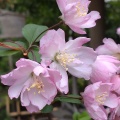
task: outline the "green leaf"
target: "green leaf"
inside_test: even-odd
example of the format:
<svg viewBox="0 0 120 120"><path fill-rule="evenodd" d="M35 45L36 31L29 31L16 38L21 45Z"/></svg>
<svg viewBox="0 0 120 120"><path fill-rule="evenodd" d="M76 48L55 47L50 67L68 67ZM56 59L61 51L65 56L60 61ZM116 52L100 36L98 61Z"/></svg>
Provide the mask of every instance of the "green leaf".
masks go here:
<svg viewBox="0 0 120 120"><path fill-rule="evenodd" d="M66 102L78 104L81 104L81 101L78 99L65 97L56 97L55 101L56 100L57 101Z"/></svg>
<svg viewBox="0 0 120 120"><path fill-rule="evenodd" d="M11 50L6 50L8 49L4 50L6 49L2 50L4 49L0 49L0 57L9 56L13 55L18 53L20 51Z"/></svg>
<svg viewBox="0 0 120 120"><path fill-rule="evenodd" d="M78 99L82 96L71 94L65 96L69 97L78 98Z"/></svg>
<svg viewBox="0 0 120 120"><path fill-rule="evenodd" d="M32 24L27 24L27 26L26 24L22 30L22 33L23 35L29 43L31 43L44 31L48 29L48 28L49 27L40 25ZM36 41L36 42L40 40L40 38L46 33L43 33Z"/></svg>
<svg viewBox="0 0 120 120"><path fill-rule="evenodd" d="M74 113L73 118L73 120L91 120L91 118L87 112L85 111L81 113Z"/></svg>
<svg viewBox="0 0 120 120"><path fill-rule="evenodd" d="M51 105L46 105L41 111L41 113L49 113L53 111L53 106Z"/></svg>
<svg viewBox="0 0 120 120"><path fill-rule="evenodd" d="M35 49L33 49L31 53L30 51L28 55L29 59L39 62L41 62L41 58L40 60L41 56L39 53L39 49L37 48Z"/></svg>

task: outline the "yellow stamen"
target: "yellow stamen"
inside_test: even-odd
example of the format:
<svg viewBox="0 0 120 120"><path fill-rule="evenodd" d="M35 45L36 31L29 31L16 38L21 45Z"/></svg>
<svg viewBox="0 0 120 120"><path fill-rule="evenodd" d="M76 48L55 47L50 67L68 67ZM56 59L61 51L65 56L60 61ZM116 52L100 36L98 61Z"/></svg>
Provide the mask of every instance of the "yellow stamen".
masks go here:
<svg viewBox="0 0 120 120"><path fill-rule="evenodd" d="M84 6L80 5L80 4L79 2L76 6L76 8L77 12L76 10L77 14L76 16L79 17L83 17L87 15L87 11Z"/></svg>
<svg viewBox="0 0 120 120"><path fill-rule="evenodd" d="M39 79L41 78L37 79L39 78L32 73L32 76L34 80L34 82L31 86L27 88L27 91L29 91L33 88L36 88L38 90L38 94L41 94L39 93L44 92L44 86L42 80ZM34 96L36 93L37 92L34 92Z"/></svg>
<svg viewBox="0 0 120 120"><path fill-rule="evenodd" d="M101 95L97 95L95 98L96 101L101 105L103 105L105 101L107 96L108 96L107 92L102 93Z"/></svg>
<svg viewBox="0 0 120 120"><path fill-rule="evenodd" d="M70 54L64 51L57 53L55 57L55 58L61 65L62 66L66 69L66 72L68 70L67 65L69 63L73 62L75 60L75 56L77 55L74 54Z"/></svg>

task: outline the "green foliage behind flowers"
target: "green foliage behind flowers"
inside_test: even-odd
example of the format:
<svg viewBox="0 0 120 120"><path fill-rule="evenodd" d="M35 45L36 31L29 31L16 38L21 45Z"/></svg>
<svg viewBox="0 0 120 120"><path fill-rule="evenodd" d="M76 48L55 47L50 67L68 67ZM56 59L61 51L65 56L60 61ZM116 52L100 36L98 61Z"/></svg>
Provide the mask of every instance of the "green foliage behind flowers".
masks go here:
<svg viewBox="0 0 120 120"><path fill-rule="evenodd" d="M106 26L106 37L113 38L115 40L119 39L118 38L118 35L116 34L116 30L120 25L120 1L119 0L117 1L111 1L106 3L106 15L105 16L106 20L105 18Z"/></svg>
<svg viewBox="0 0 120 120"><path fill-rule="evenodd" d="M80 113L74 113L73 116L73 120L91 120L90 116L89 115L85 110L84 112Z"/></svg>

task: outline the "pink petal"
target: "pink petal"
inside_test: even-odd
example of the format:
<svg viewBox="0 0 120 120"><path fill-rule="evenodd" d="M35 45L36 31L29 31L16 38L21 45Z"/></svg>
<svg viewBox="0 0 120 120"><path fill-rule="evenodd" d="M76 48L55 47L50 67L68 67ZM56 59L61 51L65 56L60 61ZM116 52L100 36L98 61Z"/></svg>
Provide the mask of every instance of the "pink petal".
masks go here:
<svg viewBox="0 0 120 120"><path fill-rule="evenodd" d="M40 43L40 47L44 46L44 45L48 46L49 45L53 42L53 43L58 45L57 46L55 49L61 49L65 44L65 34L63 30L61 29L56 30L58 31L54 30L50 30L41 38Z"/></svg>
<svg viewBox="0 0 120 120"><path fill-rule="evenodd" d="M14 85L14 82L17 80L13 78L13 71L7 74L3 75L0 76L1 78L1 83L5 84L3 85L9 85L10 87L13 83Z"/></svg>
<svg viewBox="0 0 120 120"><path fill-rule="evenodd" d="M113 75L111 79L111 83L115 84L113 86L113 90L119 94L120 94L120 76L115 74L116 75Z"/></svg>
<svg viewBox="0 0 120 120"><path fill-rule="evenodd" d="M88 65L94 64L93 63L96 59L97 55L95 51L91 48L82 46L82 47L79 48L69 49L66 50L67 52L68 53L72 55L72 54L77 56L74 57L77 59L79 59L79 61L82 61L80 62Z"/></svg>
<svg viewBox="0 0 120 120"><path fill-rule="evenodd" d="M68 0L56 0L56 1L61 12L65 12L64 11L66 5L66 1Z"/></svg>
<svg viewBox="0 0 120 120"><path fill-rule="evenodd" d="M39 108L38 107L31 104L28 106L26 106L27 111L31 112L29 113L39 112Z"/></svg>
<svg viewBox="0 0 120 120"><path fill-rule="evenodd" d="M28 67L24 66L20 67L19 67L15 69L11 72L5 75L1 75L1 82L6 85L10 85L9 86L14 84L16 80L25 78L31 74L32 70L32 67L31 69L28 65ZM21 73L22 73L22 74L21 75Z"/></svg>
<svg viewBox="0 0 120 120"><path fill-rule="evenodd" d="M114 108L118 106L118 99L116 95L111 93L107 98L104 104L106 106L111 107L109 108Z"/></svg>
<svg viewBox="0 0 120 120"><path fill-rule="evenodd" d="M60 72L60 75L62 75L62 79L60 81L56 82L56 84L57 88L61 91L59 92L64 92L66 95L68 92L68 76L66 70L61 66L55 62L53 62L50 66L50 68L52 68Z"/></svg>
<svg viewBox="0 0 120 120"><path fill-rule="evenodd" d="M99 46L96 50L99 54L113 55L120 52L119 46L115 43L113 39L109 38L108 39L106 38L103 39L104 45Z"/></svg>
<svg viewBox="0 0 120 120"><path fill-rule="evenodd" d="M65 44L65 40L64 36L65 38L64 31L61 29L56 30L58 31L53 30L49 30L41 39L40 42L40 54L42 54L42 60L46 60L44 59L48 60L52 59L50 60L54 59L55 54L58 52L59 52L59 50L63 49Z"/></svg>
<svg viewBox="0 0 120 120"><path fill-rule="evenodd" d="M43 96L50 101L54 101L52 100L54 99L50 100L50 99L55 97L57 93L57 89L53 82L48 78L43 77L41 76L42 81L44 86L44 88L43 88L45 92L41 92L42 97Z"/></svg>
<svg viewBox="0 0 120 120"><path fill-rule="evenodd" d="M75 67L71 66L68 66L68 69L69 73L70 73L74 76L79 78L83 78L87 80L91 79L90 78L90 75L92 70L91 66L85 64L81 64L81 65Z"/></svg>
<svg viewBox="0 0 120 120"><path fill-rule="evenodd" d="M21 100L22 106L27 106L31 103L30 102L28 95L28 91L26 90L27 88L28 87L24 88L23 89L21 93Z"/></svg>
<svg viewBox="0 0 120 120"><path fill-rule="evenodd" d="M49 74L49 76L50 74L49 79L55 83L56 85L56 82L60 81L62 77L58 71L54 69L48 69Z"/></svg>
<svg viewBox="0 0 120 120"><path fill-rule="evenodd" d="M68 26L75 32L79 34L86 34L86 32L82 29L81 28L70 25Z"/></svg>
<svg viewBox="0 0 120 120"><path fill-rule="evenodd" d="M18 67L25 66L29 66L34 67L39 65L40 64L36 62L28 59L21 58L21 59L16 62L16 66Z"/></svg>
<svg viewBox="0 0 120 120"><path fill-rule="evenodd" d="M59 28L57 31L57 32L59 35L60 38L61 36L61 40L59 42L60 46L61 45L60 49L61 48L65 45L65 32L61 29Z"/></svg>
<svg viewBox="0 0 120 120"><path fill-rule="evenodd" d="M91 16L89 20L85 23L81 25L81 28L90 28L95 26L96 24L95 20L96 22L96 20L101 18L99 12L95 11L91 11L88 15L89 16Z"/></svg>
<svg viewBox="0 0 120 120"><path fill-rule="evenodd" d="M49 76L48 71L47 73L47 69L46 69L39 65L40 66L35 67L33 70L34 74L37 76L41 75L39 74L45 74L43 75Z"/></svg>
<svg viewBox="0 0 120 120"><path fill-rule="evenodd" d="M27 88L29 88L30 85L34 82L32 78L30 78L24 83L24 87L21 92L21 97L20 95L22 106L28 106L30 104L30 100L29 100Z"/></svg>
<svg viewBox="0 0 120 120"><path fill-rule="evenodd" d="M45 61L46 59L48 63L50 60L50 63L52 59L54 59L55 54L59 51L58 47L58 43L57 45L54 41L52 41L48 44L46 44L41 47L39 53L43 56L41 57L43 61L44 60Z"/></svg>
<svg viewBox="0 0 120 120"><path fill-rule="evenodd" d="M20 79L16 80L14 84L9 88L8 92L9 96L11 99L16 98L18 98L24 86L24 83L30 78L22 78L24 79Z"/></svg>
<svg viewBox="0 0 120 120"><path fill-rule="evenodd" d="M28 92L29 99L31 102L31 104L39 108L39 110L43 109L44 106L45 108L46 103L47 105L48 100L40 94L39 94L37 89L34 88L32 89ZM36 94L35 95L35 93L36 93Z"/></svg>
<svg viewBox="0 0 120 120"><path fill-rule="evenodd" d="M65 48L66 49L71 49L75 48L80 47L84 44L90 41L90 38L83 37L79 37L73 40L70 40L66 43Z"/></svg>

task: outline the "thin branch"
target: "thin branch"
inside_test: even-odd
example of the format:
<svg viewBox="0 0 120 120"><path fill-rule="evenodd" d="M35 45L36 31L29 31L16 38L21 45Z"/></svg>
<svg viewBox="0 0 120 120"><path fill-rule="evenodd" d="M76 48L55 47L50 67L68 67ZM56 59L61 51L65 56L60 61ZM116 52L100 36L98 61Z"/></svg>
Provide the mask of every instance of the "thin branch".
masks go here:
<svg viewBox="0 0 120 120"><path fill-rule="evenodd" d="M1 47L7 48L18 51L22 51L22 49L21 48L17 48L9 45L3 44L5 43L0 42L0 46L3 46Z"/></svg>

